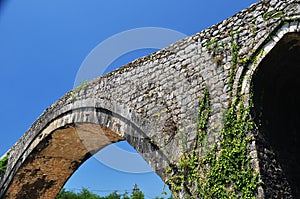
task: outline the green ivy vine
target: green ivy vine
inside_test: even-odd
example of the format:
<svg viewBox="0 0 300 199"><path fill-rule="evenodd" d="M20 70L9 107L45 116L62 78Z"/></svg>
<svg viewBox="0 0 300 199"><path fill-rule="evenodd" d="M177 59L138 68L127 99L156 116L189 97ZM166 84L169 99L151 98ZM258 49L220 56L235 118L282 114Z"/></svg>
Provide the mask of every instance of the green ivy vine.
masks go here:
<svg viewBox="0 0 300 199"><path fill-rule="evenodd" d="M197 126L196 142L195 140L192 151L184 150L184 151L180 158L178 166L176 165L171 166L167 169L167 173L173 173L172 177L169 178L167 182L173 191L178 192L183 191L188 194L191 198L197 198L194 196L199 195L201 187L201 177L199 174L199 170L201 166L201 157L197 149L202 147L204 139L207 133L207 123L209 118L210 112L210 105L209 94L207 89L205 89L204 94L200 102L198 116L199 114L199 118Z"/></svg>
<svg viewBox="0 0 300 199"><path fill-rule="evenodd" d="M231 45L232 61L230 75L228 83L230 90L232 91L233 89L234 79L236 72L237 67L239 58L238 53L240 46L235 42L234 37L235 32L231 31L230 34L231 39L230 41ZM230 97L232 97L232 92L231 92L230 93Z"/></svg>
<svg viewBox="0 0 300 199"><path fill-rule="evenodd" d="M239 100L235 100L226 113L225 118L225 122L220 134L220 142L218 147L217 143L215 146L207 156L202 159L202 166L209 165L208 172L205 174L206 178L202 185L202 189L201 198L254 198L256 189L258 184L258 175L253 172L250 162L248 147L252 139L246 135L253 129L253 124L251 120L248 107L245 108L242 103L239 103Z"/></svg>
<svg viewBox="0 0 300 199"><path fill-rule="evenodd" d="M254 127L250 114L251 102L249 107L244 105L240 96L236 96L230 103L229 107L225 114L223 127L219 135L219 142L214 144L206 153L203 153L205 138L208 132L207 128L210 112L210 100L207 88L200 102L199 111L199 118L197 128L197 133L193 148L189 151L184 151L180 157L178 164L170 166L167 170L170 177L167 182L171 189L176 193L183 192L185 196L192 199L197 198L209 199L214 198L232 198L230 199L241 198L250 199L255 198L256 191L259 184L258 174L254 172L250 162L249 149L249 145L253 139L248 135ZM233 83L237 67L239 61L238 52L240 48L233 38L233 32L231 35L232 59L232 65L229 79L230 97L232 98Z"/></svg>

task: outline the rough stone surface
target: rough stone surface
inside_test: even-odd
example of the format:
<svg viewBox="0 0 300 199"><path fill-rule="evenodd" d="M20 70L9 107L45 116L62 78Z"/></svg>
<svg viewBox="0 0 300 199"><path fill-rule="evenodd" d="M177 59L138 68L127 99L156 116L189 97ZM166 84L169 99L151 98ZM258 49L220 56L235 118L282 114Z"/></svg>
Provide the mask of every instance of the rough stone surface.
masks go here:
<svg viewBox="0 0 300 199"><path fill-rule="evenodd" d="M205 88L209 91L212 110L209 121L209 143L217 142L223 123L222 116L228 107L231 98L230 94L231 88L229 80L233 65L232 44L236 44L240 47L237 55L239 60L250 60L237 63L233 81L233 97L242 94L245 100L245 104L249 104L252 78L266 56L286 34L299 32L300 4L298 0L265 0L257 3L229 18L201 32L181 40L162 50L148 56L136 60L115 71L96 79L85 86L68 93L47 109L36 121L18 142L10 149L8 167L0 182L0 197L9 198L25 198L34 193L36 198L54 198L65 182L88 156L89 152L94 153L110 143L125 139L139 152L154 170L164 181L167 177L166 170L170 164L176 164L182 152L182 148L177 141L187 132L187 144L192 144L196 134L199 102ZM250 146L249 152L254 168L259 174L260 179L269 182L276 179L271 189L264 185L258 188L256 198L283 198L291 198L297 185L290 184L279 164L274 163L274 167L270 170L264 166L271 162L278 162L275 151L270 147L265 135L258 130L253 136L257 141ZM55 172L55 165L60 165L64 172ZM279 182L278 176L282 176L283 183Z"/></svg>

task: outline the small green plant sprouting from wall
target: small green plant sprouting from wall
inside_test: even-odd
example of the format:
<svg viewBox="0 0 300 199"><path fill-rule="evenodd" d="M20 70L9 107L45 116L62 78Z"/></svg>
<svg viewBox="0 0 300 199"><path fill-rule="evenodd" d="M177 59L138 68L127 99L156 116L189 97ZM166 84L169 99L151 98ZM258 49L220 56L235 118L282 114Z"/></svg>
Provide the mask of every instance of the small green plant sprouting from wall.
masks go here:
<svg viewBox="0 0 300 199"><path fill-rule="evenodd" d="M213 60L217 65L217 66L221 65L223 58L224 58L221 52L225 50L228 46L228 44L223 42L219 42L216 38L214 38L212 39L206 43L206 49L211 52L214 58Z"/></svg>
<svg viewBox="0 0 300 199"><path fill-rule="evenodd" d="M88 85L88 81L87 80L83 80L85 81L81 82L79 86L74 89L78 92L81 90L86 90Z"/></svg>
<svg viewBox="0 0 300 199"><path fill-rule="evenodd" d="M0 174L6 173L5 172L7 167L8 159L6 154L5 156L0 159Z"/></svg>
<svg viewBox="0 0 300 199"><path fill-rule="evenodd" d="M72 92L71 90L70 96L72 101L74 102L76 99L76 94L77 94L82 90L86 91L84 90L86 90L88 85L88 81L86 80L84 80L84 81L80 83L80 85L76 87Z"/></svg>
<svg viewBox="0 0 300 199"><path fill-rule="evenodd" d="M208 51L211 47L215 47L217 45L217 41L214 37L214 39L212 39L206 43L206 48Z"/></svg>
<svg viewBox="0 0 300 199"><path fill-rule="evenodd" d="M264 21L266 21L270 19L279 18L280 18L280 19L284 17L284 13L283 11L279 11L271 10L273 11L266 12L263 16Z"/></svg>

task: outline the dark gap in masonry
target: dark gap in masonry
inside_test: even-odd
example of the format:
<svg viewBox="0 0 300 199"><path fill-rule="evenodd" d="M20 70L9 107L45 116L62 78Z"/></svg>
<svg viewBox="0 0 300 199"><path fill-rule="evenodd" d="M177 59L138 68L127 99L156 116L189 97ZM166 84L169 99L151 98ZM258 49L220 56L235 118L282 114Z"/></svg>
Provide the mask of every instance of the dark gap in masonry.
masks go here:
<svg viewBox="0 0 300 199"><path fill-rule="evenodd" d="M252 80L254 105L252 112L256 123L259 127L257 136L258 150L262 179L264 183L265 194L266 198L272 198L276 196L280 198L300 198L300 105L300 33L287 33L266 56L259 65L257 70Z"/></svg>

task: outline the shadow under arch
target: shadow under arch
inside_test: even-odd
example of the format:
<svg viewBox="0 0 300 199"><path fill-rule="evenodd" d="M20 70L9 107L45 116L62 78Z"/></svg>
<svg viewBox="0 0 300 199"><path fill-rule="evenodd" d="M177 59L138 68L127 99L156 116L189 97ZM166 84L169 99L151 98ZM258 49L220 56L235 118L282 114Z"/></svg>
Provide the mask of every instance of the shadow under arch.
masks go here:
<svg viewBox="0 0 300 199"><path fill-rule="evenodd" d="M24 149L22 153L13 165L10 165L9 170L4 177L2 182L8 189L2 190L2 194L1 198L54 198L74 172L89 158L95 153L108 145L119 141L126 140L131 146L137 150L159 176L164 179L166 166L169 164L168 159L159 148L159 147L150 141L151 140L138 125L126 118L105 108L88 106L86 107L74 108L62 113L45 125L41 131L35 135L30 144Z"/></svg>
<svg viewBox="0 0 300 199"><path fill-rule="evenodd" d="M253 94L253 98L254 106L252 112L255 122L258 128L257 141L256 139L261 178L264 184L263 185L266 198L278 197L279 198L300 198L300 103L300 96L299 92L300 88L300 33L295 32L291 32L285 34L262 60L258 65L253 75L251 82Z"/></svg>

